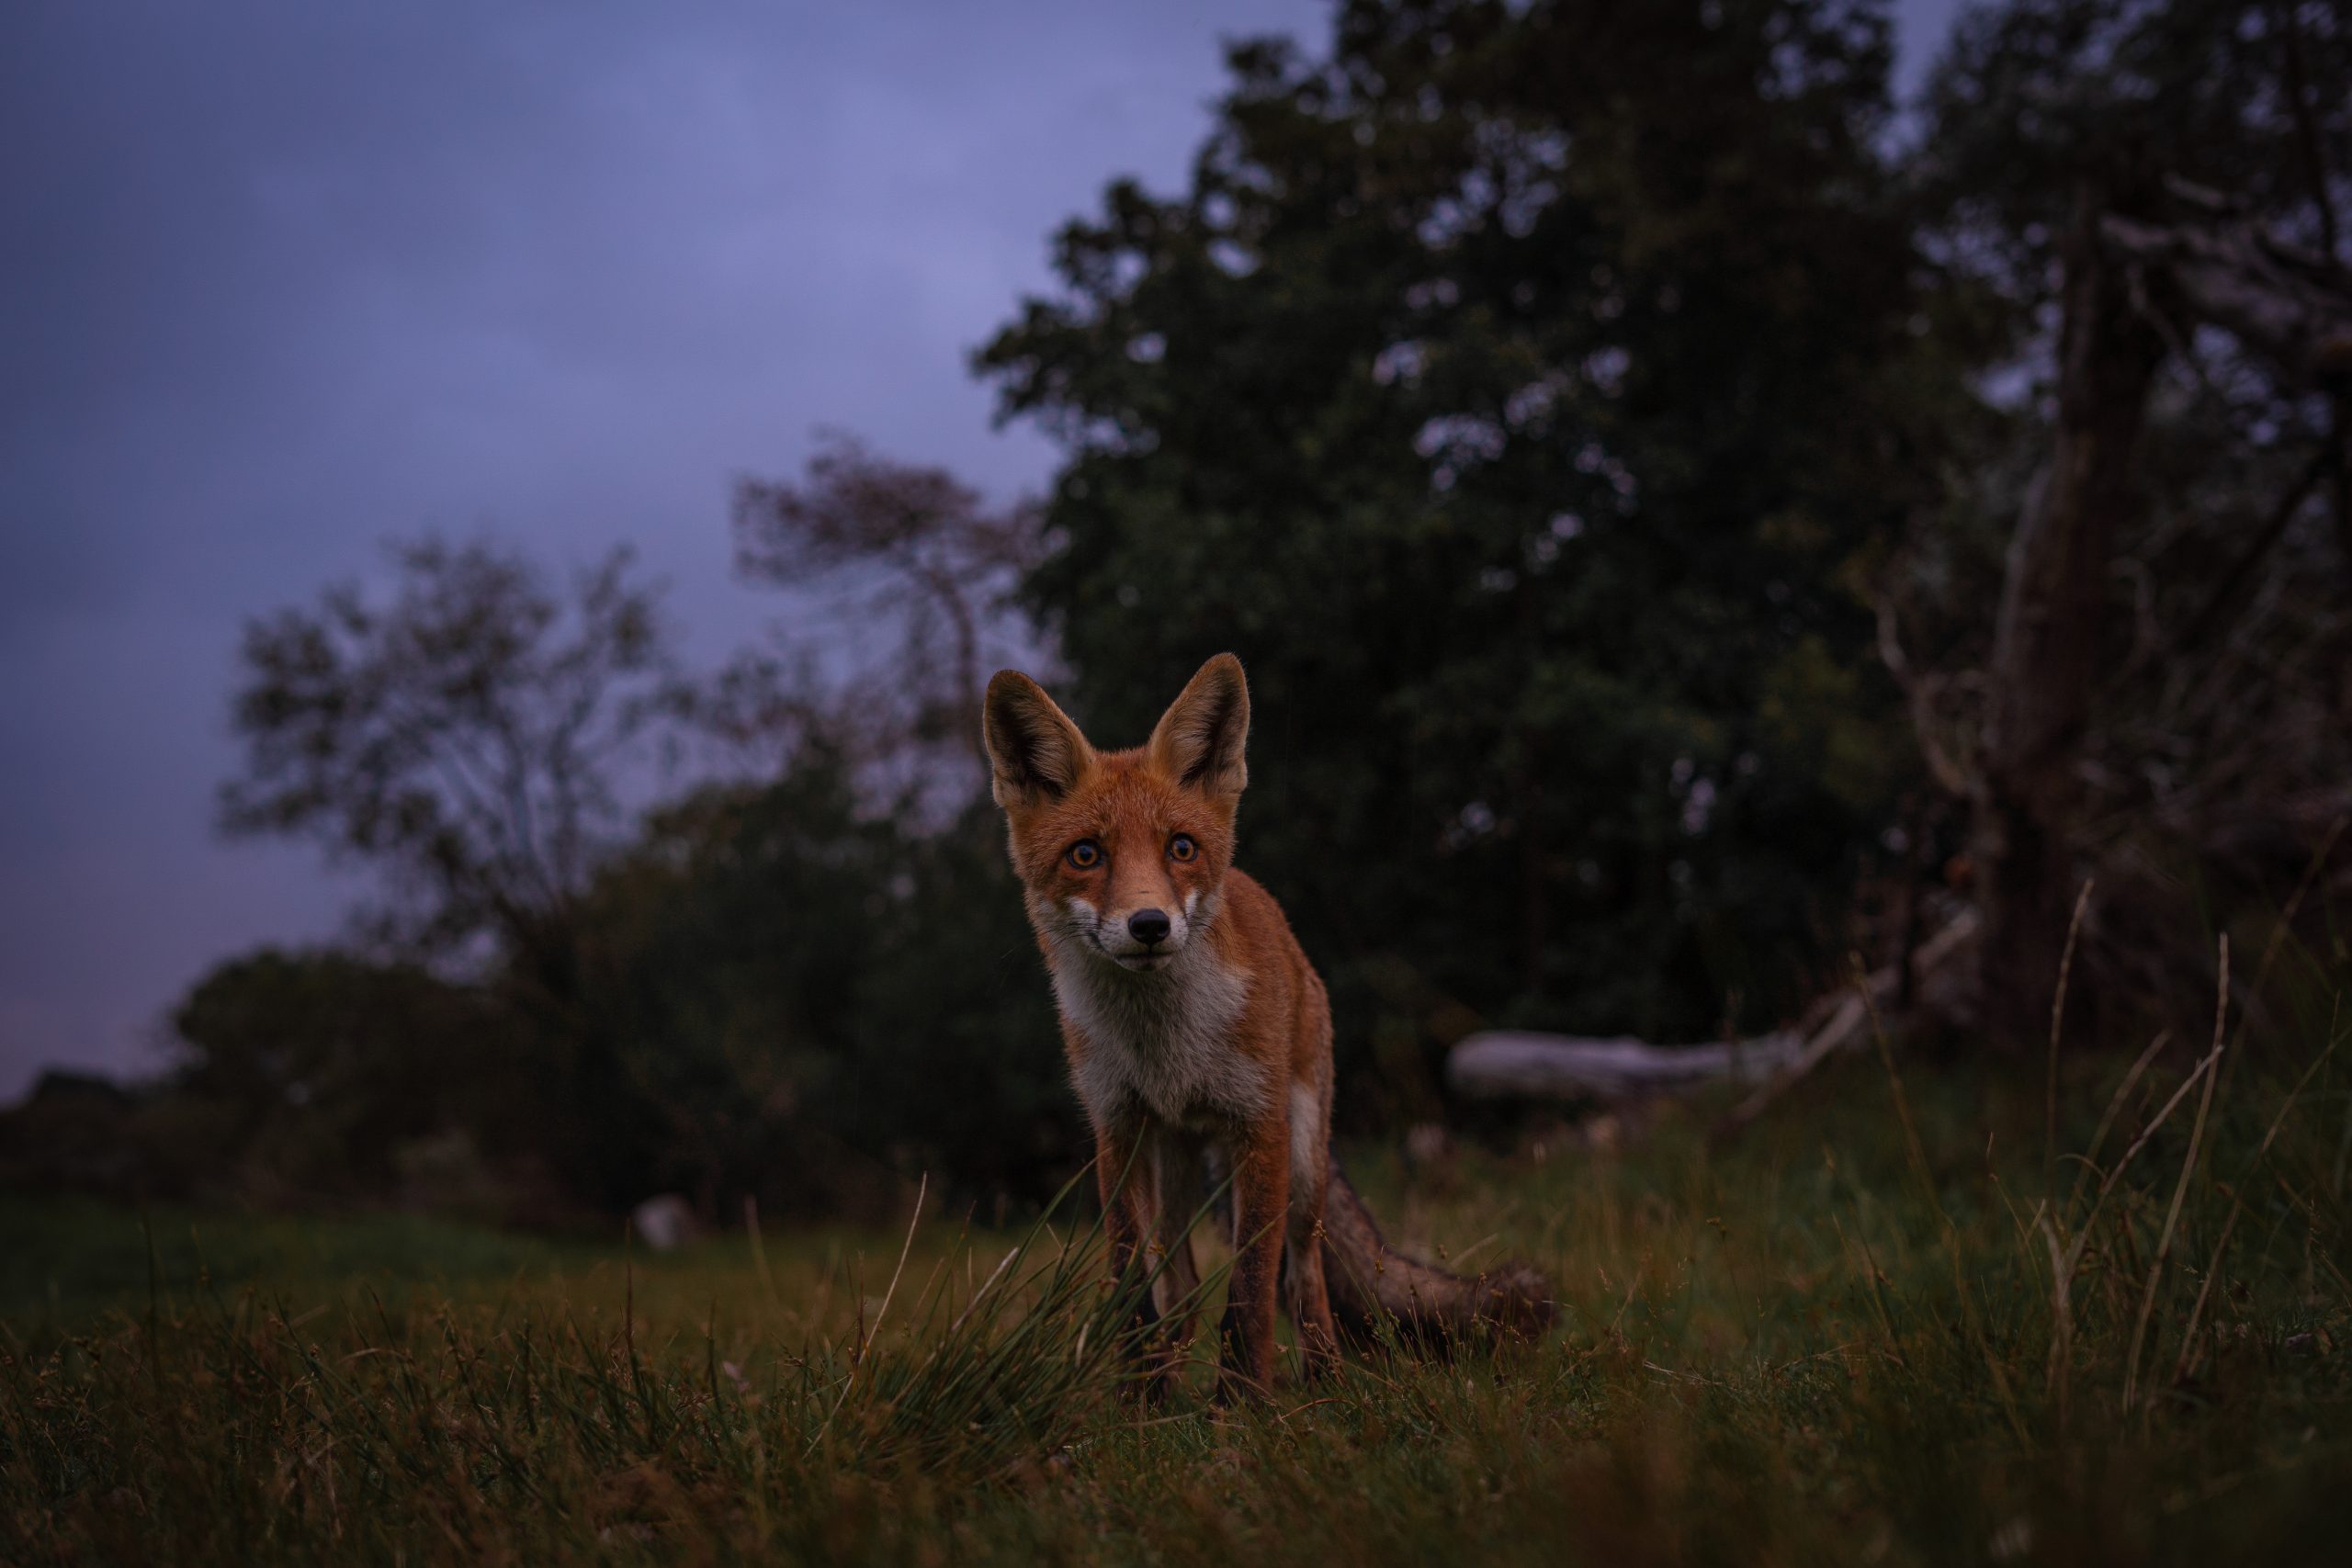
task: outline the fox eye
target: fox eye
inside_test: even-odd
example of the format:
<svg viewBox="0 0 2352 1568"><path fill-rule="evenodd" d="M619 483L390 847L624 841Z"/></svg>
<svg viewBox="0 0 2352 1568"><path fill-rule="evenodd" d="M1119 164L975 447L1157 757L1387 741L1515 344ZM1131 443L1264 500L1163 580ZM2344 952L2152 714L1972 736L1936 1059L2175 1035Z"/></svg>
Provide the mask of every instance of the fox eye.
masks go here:
<svg viewBox="0 0 2352 1568"><path fill-rule="evenodd" d="M1099 864L1102 857L1099 844L1091 839L1083 839L1072 845L1067 852L1067 861L1075 868L1082 870L1091 869Z"/></svg>
<svg viewBox="0 0 2352 1568"><path fill-rule="evenodd" d="M1190 836L1179 833L1170 840L1168 851L1170 857L1180 862L1189 862L1193 860L1198 852L1196 844Z"/></svg>

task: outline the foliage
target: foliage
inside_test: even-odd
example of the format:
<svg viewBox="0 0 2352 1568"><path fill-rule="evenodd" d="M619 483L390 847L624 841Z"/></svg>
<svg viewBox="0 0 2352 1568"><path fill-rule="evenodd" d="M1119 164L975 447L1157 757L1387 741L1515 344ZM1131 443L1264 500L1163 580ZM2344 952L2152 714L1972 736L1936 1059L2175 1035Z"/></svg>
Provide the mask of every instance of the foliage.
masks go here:
<svg viewBox="0 0 2352 1568"><path fill-rule="evenodd" d="M516 1132L510 1109L529 1083L529 1066L512 1023L480 989L450 984L411 964L377 963L345 953L289 953L266 949L225 963L200 980L175 1011L172 1026L182 1049L175 1084L179 1096L222 1110L213 1179L232 1171L245 1196L312 1201L394 1191L402 1149L452 1127L477 1128L485 1145L507 1142L497 1134Z"/></svg>
<svg viewBox="0 0 2352 1568"><path fill-rule="evenodd" d="M1842 902L1910 764L1875 659L1857 570L1932 491L1960 387L1929 341L1925 271L1875 146L1886 129L1884 17L1866 4L1582 7L1357 3L1341 6L1328 59L1269 39L1232 50L1233 85L1185 192L1161 199L1123 182L1057 239L1060 293L1035 300L978 356L1010 416L1038 419L1067 452L1047 513L1056 546L1027 586L1074 673L1074 709L1095 735L1141 735L1171 672L1231 646L1250 668L1259 721L1245 849L1330 972L1352 1055L1368 1032L1427 1038L1438 1011L1689 1037L1792 1007L1843 949Z"/></svg>
<svg viewBox="0 0 2352 1568"><path fill-rule="evenodd" d="M2051 299L2054 253L2086 187L2130 211L2160 201L2166 178L2185 179L2228 195L2301 243L2332 251L2342 237L2335 210L2352 190L2352 110L2340 85L2352 78L2352 10L2338 0L2035 0L1970 6L1923 92L1927 128L1909 171L1928 196L1951 264L1986 279L2023 304ZM2015 325L2030 331L2033 317L2020 314Z"/></svg>
<svg viewBox="0 0 2352 1568"><path fill-rule="evenodd" d="M2051 309L2062 241L2086 195L2127 211L2161 208L2167 176L2221 191L2278 233L2327 251L2340 243L2335 209L2352 195L2352 12L2338 5L2277 6L2265 0L2036 0L2035 4L1973 6L1924 89L1925 130L1904 172L1919 194L1926 244L1974 294L1984 333L1968 352L2018 405L2007 445L1972 477L1957 475L1941 507L1910 533L1903 603L1906 622L1936 660L1953 667L1982 662L2002 549L2033 457L2048 441ZM2247 600L2285 592L2256 634L2290 638L2326 616L2291 600L2297 584L2344 570L2319 509L2290 508L2277 572L2248 578L2263 558L2247 552L2302 471L2327 439L2328 407L2220 335L2172 324L2173 359L2151 407L2142 477L2121 548L2133 564L2115 575L2115 623L2134 634L2109 660L2146 677L2213 651ZM2263 672L2210 683L2240 694L2258 692L2310 655L2274 650ZM2196 718L2139 710L2133 727L2195 734ZM2143 771L2121 754L2098 770L2120 779ZM2120 686L2110 699L2145 695Z"/></svg>
<svg viewBox="0 0 2352 1568"><path fill-rule="evenodd" d="M1548 1345L1443 1362L1391 1349L1261 1409L1213 1415L1203 1378L1157 1409L1123 1403L1090 1238L970 1233L954 1224L711 1244L663 1259L576 1251L386 1298L302 1271L130 1287L111 1317L17 1307L0 1378L0 1555L11 1561L575 1561L1547 1562L2311 1562L2342 1535L2352 1462L2340 1062L2300 1086L2241 1061L2200 1115L2203 1072L2085 1057L2066 1059L2059 1145L2095 1156L2087 1173L2043 1158L2041 1092L1973 1074L1894 1081L1873 1061L1852 1061L1804 1122L1772 1122L1722 1156L1673 1121L1639 1148L1555 1146L1533 1163L1475 1161L1402 1204L1404 1233L1538 1257L1560 1282L1567 1327ZM2062 1303L2039 1222L2067 1211L2090 1244ZM119 1212L85 1224L120 1258L144 1260L137 1224ZM467 1233L449 1233L452 1253L494 1269ZM1360 1172L1398 1213L1394 1170ZM71 1276L73 1245L43 1260Z"/></svg>
<svg viewBox="0 0 2352 1568"><path fill-rule="evenodd" d="M965 1201L1034 1202L1064 1177L1080 1140L1051 1008L992 807L978 802L943 824L876 806L860 789L850 756L816 731L773 782L710 785L660 809L561 906L467 976L354 952L258 953L228 961L200 981L175 1014L181 1068L141 1120L107 1107L107 1124L141 1147L134 1173L105 1185L153 1197L211 1195L299 1205L380 1199L492 1217L560 1220L585 1208L615 1212L654 1191L682 1191L709 1220L735 1215L745 1199L798 1219L888 1209L921 1178ZM86 1187L59 1156L25 1149L17 1179Z"/></svg>
<svg viewBox="0 0 2352 1568"><path fill-rule="evenodd" d="M2186 882L2220 908L2279 906L2349 808L2344 667L2352 647L2341 589L2352 569L2352 470L2346 470L2346 389L2281 371L2272 354L2201 319L2169 279L2099 249L2097 222L2112 214L2155 225L2212 216L2201 186L2275 240L2340 256L2340 209L2352 194L2352 11L2340 5L2213 0L2041 0L1972 8L1927 86L1925 131L1905 171L1921 198L1923 243L1981 306L1977 366L2014 411L2007 438L1915 528L1884 581L1893 641L1902 646L1914 713L1940 781L1972 799L1987 863L2005 835L1983 830L2010 773L2039 773L2062 806L2019 837L2053 845L2061 864L2032 949L2054 948L2074 888L2095 874L2104 889L2086 938L2086 996L2194 1011L2202 964L2169 942ZM2108 459L2120 479L2076 525L2087 589L2063 619L2084 643L2081 712L2047 745L1999 743L2021 679L1999 667L1993 603L2009 626L2054 615L2001 598L2033 500L2071 459L2052 447L2064 401L2101 382L2086 350L2076 391L2058 375L2059 279L2104 267L2141 342L2109 351L2110 365L2149 356L2153 373L2105 375L2135 404L2103 416L2131 436ZM2038 1034L2051 977L1989 942L1986 985L2022 999L2024 1037ZM2046 649L2025 675L2042 690L2068 682Z"/></svg>
<svg viewBox="0 0 2352 1568"><path fill-rule="evenodd" d="M392 549L398 581L388 604L375 605L356 583L329 587L314 609L290 609L247 626L235 722L246 743L245 769L222 790L222 826L232 833L304 836L373 867L406 903L382 919L378 934L395 953L474 961L506 1031L529 1056L524 1085L501 1080L491 1059L465 1058L477 1094L499 1097L498 1143L530 1152L571 1200L608 1207L638 1198L650 1141L628 1089L619 1040L590 996L592 957L581 942L579 905L592 876L622 840L629 788L641 784L645 743L675 706L675 690L654 591L631 580L628 551L616 551L560 592L539 566L518 553L428 539ZM370 1068L379 1083L404 1076L430 1085L429 1067L377 1036Z"/></svg>
<svg viewBox="0 0 2352 1568"><path fill-rule="evenodd" d="M862 672L852 700L837 707L836 729L852 713L904 772L941 772L956 805L969 795L981 750L978 714L988 660L1019 656L1026 631L1010 603L1012 590L1037 550L1037 521L1026 504L997 509L944 469L898 463L877 457L851 437L833 435L808 460L802 483L746 479L738 485L733 517L737 574L747 581L799 595L844 587L854 626L899 626L898 645L876 670ZM731 672L752 691L763 657L754 654ZM735 717L735 706L721 705L721 717Z"/></svg>
<svg viewBox="0 0 2352 1568"><path fill-rule="evenodd" d="M595 1005L625 1041L630 1098L654 1130L644 1190L674 1186L713 1207L752 1192L772 1212L813 1215L896 1202L904 1180L927 1173L969 1195L1045 1192L1078 1145L1048 998L992 816L975 810L943 829L921 833L862 808L839 755L812 745L774 785L710 791L654 817L639 847L600 877L589 902L588 932L601 958Z"/></svg>
<svg viewBox="0 0 2352 1568"><path fill-rule="evenodd" d="M244 772L221 790L221 824L231 834L307 836L338 855L371 863L420 900L402 934L447 944L486 933L509 942L538 942L579 891L623 818L619 792L633 749L658 711L669 661L651 590L630 581L628 552L618 549L560 595L528 558L483 544L455 547L429 538L391 548L398 581L389 604L373 604L356 583L331 586L312 609L289 609L247 625L241 655L244 670L233 713L246 749Z"/></svg>

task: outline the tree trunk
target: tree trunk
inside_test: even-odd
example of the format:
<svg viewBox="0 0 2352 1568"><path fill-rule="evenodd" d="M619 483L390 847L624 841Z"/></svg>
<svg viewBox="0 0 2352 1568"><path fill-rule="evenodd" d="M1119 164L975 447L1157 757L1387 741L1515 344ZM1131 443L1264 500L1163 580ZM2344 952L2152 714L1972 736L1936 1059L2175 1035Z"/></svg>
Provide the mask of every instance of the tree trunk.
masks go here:
<svg viewBox="0 0 2352 1568"><path fill-rule="evenodd" d="M2016 1046L2045 1033L2075 879L2072 852L2081 797L2077 765L2101 643L2109 556L2119 527L2133 501L2133 464L2152 380L2165 351L2162 337L2135 307L2124 271L2101 254L2097 203L2085 197L2064 250L2055 435L2051 458L2035 481L2007 555L1989 674L1990 691L1977 790L1973 852L1984 922L1979 976L1985 1021L1996 1042Z"/></svg>

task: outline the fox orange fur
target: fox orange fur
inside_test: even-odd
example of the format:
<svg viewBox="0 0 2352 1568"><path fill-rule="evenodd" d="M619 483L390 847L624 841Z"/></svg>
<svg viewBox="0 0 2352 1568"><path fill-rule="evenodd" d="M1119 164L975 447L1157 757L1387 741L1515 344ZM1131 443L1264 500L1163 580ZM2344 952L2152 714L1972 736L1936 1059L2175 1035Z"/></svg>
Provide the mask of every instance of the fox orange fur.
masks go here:
<svg viewBox="0 0 2352 1568"><path fill-rule="evenodd" d="M1310 1375L1329 1369L1343 1329L1363 1334L1381 1313L1439 1338L1484 1326L1540 1333L1553 1310L1541 1277L1515 1267L1469 1280L1392 1252L1329 1155L1333 1064L1328 995L1272 896L1233 864L1237 808L1247 780L1248 688L1238 660L1223 653L1199 670L1140 749L1099 752L1034 680L1007 670L989 682L983 713L994 797L1007 815L1011 853L1057 994L1072 1080L1090 1118L1114 1268L1148 1260L1159 1272L1141 1314L1179 1352L1191 1330L1170 1310L1197 1293L1187 1229L1210 1177L1229 1173L1235 1255L1220 1338L1220 1395L1271 1387L1277 1296L1283 1296Z"/></svg>

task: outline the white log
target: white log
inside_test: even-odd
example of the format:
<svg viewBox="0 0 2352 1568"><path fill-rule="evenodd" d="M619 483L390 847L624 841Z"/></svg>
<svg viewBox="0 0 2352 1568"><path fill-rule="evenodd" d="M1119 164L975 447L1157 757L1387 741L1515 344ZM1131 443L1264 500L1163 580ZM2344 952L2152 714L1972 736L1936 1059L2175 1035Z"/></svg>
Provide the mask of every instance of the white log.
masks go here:
<svg viewBox="0 0 2352 1568"><path fill-rule="evenodd" d="M1753 1118L1783 1090L1833 1055L1863 1037L1871 1009L1894 998L1897 972L1891 966L1871 973L1852 989L1821 998L1796 1026L1739 1042L1662 1046L1630 1037L1599 1038L1494 1030L1469 1034L1454 1045L1447 1060L1447 1081L1456 1092L1472 1099L1627 1100L1690 1090L1719 1083L1757 1085L1756 1091L1726 1118L1735 1126ZM1924 978L1946 964L1975 936L1979 922L1973 911L1964 911L1917 950L1912 960L1915 976Z"/></svg>
<svg viewBox="0 0 2352 1568"><path fill-rule="evenodd" d="M1481 1032L1456 1043L1446 1064L1449 1081L1455 1090L1472 1098L1624 1099L1684 1089L1713 1082L1761 1082L1796 1059L1804 1042L1793 1031L1782 1031L1740 1043L1662 1046L1628 1037L1595 1038L1506 1032Z"/></svg>

